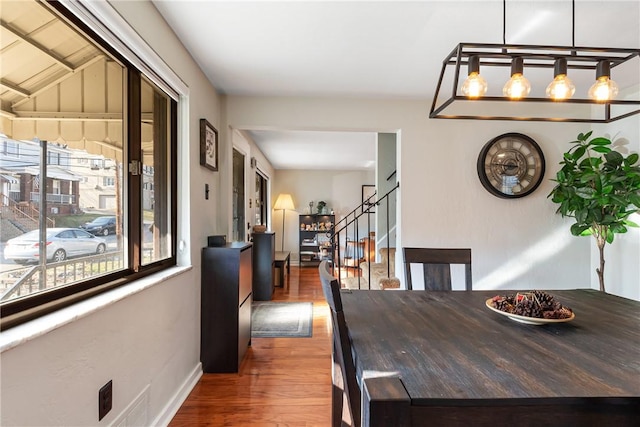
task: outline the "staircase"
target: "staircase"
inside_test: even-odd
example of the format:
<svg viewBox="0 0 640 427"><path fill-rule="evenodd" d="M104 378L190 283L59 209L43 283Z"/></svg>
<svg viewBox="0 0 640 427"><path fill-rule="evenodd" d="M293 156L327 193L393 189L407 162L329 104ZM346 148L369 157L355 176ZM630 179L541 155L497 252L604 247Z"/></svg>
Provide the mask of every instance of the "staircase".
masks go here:
<svg viewBox="0 0 640 427"><path fill-rule="evenodd" d="M10 220L3 216L0 220L0 237L1 235L0 241L5 242L10 239L23 235L25 231L17 226Z"/></svg>
<svg viewBox="0 0 640 427"><path fill-rule="evenodd" d="M16 202L3 194L0 194L0 199L1 203L0 208L0 237L3 242L25 233L39 228L39 221L40 211L32 206L30 202ZM47 227L54 227L56 222L52 219L47 217L46 222Z"/></svg>
<svg viewBox="0 0 640 427"><path fill-rule="evenodd" d="M390 247L391 233L395 228L395 224L392 229L389 220L390 198L395 196L395 192L401 184L397 183L394 187L381 197L375 193L335 224L335 233L329 237L336 247L336 255L334 259L334 273L337 277L342 287L353 289L382 289L386 287L399 287L399 280L393 276L394 269L393 258L390 254L395 254L395 248ZM386 209L386 226L382 231L382 236L376 237L371 218L375 210ZM375 263L376 257L374 246L385 254L383 263ZM379 274L372 277L371 272L374 268L384 271L382 280ZM382 249L377 248L376 242L386 242ZM366 215L366 227L361 224L365 219L360 219ZM362 270L367 271L363 277Z"/></svg>

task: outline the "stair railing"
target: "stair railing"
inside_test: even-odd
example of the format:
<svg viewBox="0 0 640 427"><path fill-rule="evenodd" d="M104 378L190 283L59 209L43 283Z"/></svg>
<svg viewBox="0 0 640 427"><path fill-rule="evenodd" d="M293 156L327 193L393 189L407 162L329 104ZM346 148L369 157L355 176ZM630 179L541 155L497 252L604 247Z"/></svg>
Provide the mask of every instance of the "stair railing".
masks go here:
<svg viewBox="0 0 640 427"><path fill-rule="evenodd" d="M32 230L38 228L40 211L32 206L31 203L28 203L21 205L14 200L4 194L1 194L1 203L3 212L3 216L16 224L23 232ZM55 227L55 221L49 217L45 217L47 227ZM26 225L27 230L24 229Z"/></svg>
<svg viewBox="0 0 640 427"><path fill-rule="evenodd" d="M389 215L390 217L389 201L390 195L396 191L400 186L399 181L394 187L381 197L374 193L334 225L334 232L330 237L330 241L334 242L336 249L336 254L334 265L338 271L338 281L342 286L342 275L341 273L343 269L341 252L341 233L346 234L345 241L345 253L349 245L349 227L352 227L354 244L352 249L353 258L354 278L357 278L358 285L358 289L361 289L361 276L359 272L360 260L360 249L358 243L360 240L360 219L363 215L367 215L367 229L366 236L370 238L371 232L371 219L372 209L384 205L386 209L386 228L385 233L387 236L386 241L387 253L389 253L390 246L389 229L390 231ZM371 289L371 267L368 271L367 283ZM389 277L390 267L390 256L387 256L387 277ZM349 273L349 266L345 264L345 270L348 278ZM368 263L372 263L371 255L367 255ZM366 247L367 252L370 252L370 248Z"/></svg>

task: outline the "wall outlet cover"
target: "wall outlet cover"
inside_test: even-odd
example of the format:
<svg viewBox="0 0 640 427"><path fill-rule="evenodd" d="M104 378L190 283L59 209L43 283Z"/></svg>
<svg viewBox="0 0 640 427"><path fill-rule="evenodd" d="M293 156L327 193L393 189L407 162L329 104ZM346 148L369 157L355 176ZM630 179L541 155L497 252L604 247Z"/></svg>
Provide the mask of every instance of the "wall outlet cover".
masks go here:
<svg viewBox="0 0 640 427"><path fill-rule="evenodd" d="M99 421L103 419L106 414L112 409L113 396L112 387L112 379L110 381L101 388L100 388L98 397Z"/></svg>

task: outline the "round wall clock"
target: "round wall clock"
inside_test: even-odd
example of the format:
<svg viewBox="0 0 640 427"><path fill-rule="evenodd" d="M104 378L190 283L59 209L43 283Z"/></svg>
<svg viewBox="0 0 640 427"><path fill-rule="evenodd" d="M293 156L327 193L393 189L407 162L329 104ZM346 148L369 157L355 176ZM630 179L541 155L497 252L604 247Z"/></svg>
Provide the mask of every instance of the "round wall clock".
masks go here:
<svg viewBox="0 0 640 427"><path fill-rule="evenodd" d="M503 198L516 198L523 197L533 192L540 184L543 178L545 170L545 160L541 149L533 139L520 133L506 133L490 140L482 149L478 157L477 168L479 178L483 186L493 195Z"/></svg>

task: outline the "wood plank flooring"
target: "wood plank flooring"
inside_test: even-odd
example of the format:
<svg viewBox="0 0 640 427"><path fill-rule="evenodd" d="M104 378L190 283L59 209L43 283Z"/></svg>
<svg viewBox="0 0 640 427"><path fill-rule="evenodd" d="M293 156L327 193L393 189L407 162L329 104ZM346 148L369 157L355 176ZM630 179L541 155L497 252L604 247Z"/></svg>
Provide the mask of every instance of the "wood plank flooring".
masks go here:
<svg viewBox="0 0 640 427"><path fill-rule="evenodd" d="M308 267L302 268L292 266L284 288L276 287L273 301L304 301L313 302L313 336L309 338L254 338L238 374L204 374L172 421L169 427L198 426L263 426L296 427L329 426L331 419L331 328L329 321L329 310L323 295L317 268Z"/></svg>

